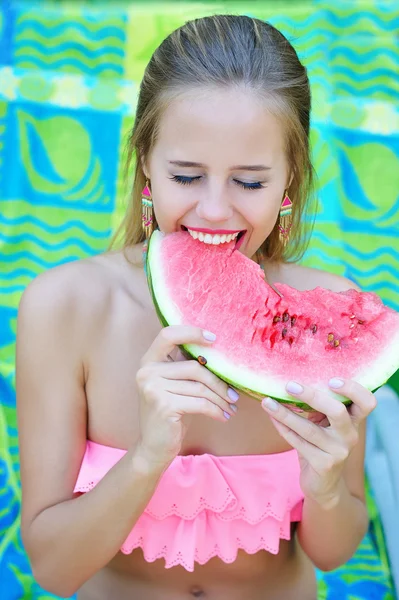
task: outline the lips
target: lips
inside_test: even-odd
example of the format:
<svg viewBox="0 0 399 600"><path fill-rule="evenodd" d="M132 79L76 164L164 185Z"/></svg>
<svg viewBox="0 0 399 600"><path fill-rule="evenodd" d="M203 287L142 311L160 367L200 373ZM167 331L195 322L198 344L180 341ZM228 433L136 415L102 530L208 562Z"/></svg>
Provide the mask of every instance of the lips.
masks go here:
<svg viewBox="0 0 399 600"><path fill-rule="evenodd" d="M239 250L239 249L243 243L245 236L247 232L246 230L242 230L237 237L237 239L234 250Z"/></svg>

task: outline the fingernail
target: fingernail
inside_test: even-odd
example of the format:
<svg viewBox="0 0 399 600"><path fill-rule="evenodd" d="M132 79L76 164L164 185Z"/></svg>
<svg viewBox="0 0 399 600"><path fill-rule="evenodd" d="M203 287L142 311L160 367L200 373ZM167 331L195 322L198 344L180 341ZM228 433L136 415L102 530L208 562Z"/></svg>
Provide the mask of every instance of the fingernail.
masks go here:
<svg viewBox="0 0 399 600"><path fill-rule="evenodd" d="M265 408L274 412L276 412L278 409L278 403L276 402L272 399L267 397L262 400L262 404Z"/></svg>
<svg viewBox="0 0 399 600"><path fill-rule="evenodd" d="M230 399L234 402L235 402L239 399L239 395L235 389L229 387L227 391L227 394Z"/></svg>
<svg viewBox="0 0 399 600"><path fill-rule="evenodd" d="M216 335L213 333L209 331L205 330L203 330L203 336L206 340L211 341L215 341L216 339Z"/></svg>
<svg viewBox="0 0 399 600"><path fill-rule="evenodd" d="M336 378L332 378L329 382L329 386L336 389L341 387L344 385L344 381L342 379Z"/></svg>
<svg viewBox="0 0 399 600"><path fill-rule="evenodd" d="M225 413L223 413L225 417L225 418L230 419L231 415L225 411L223 412Z"/></svg>
<svg viewBox="0 0 399 600"><path fill-rule="evenodd" d="M293 381L289 381L286 386L286 390L290 393L296 394L300 394L304 391L302 386L297 383Z"/></svg>
<svg viewBox="0 0 399 600"><path fill-rule="evenodd" d="M232 410L236 413L238 411L238 407L235 405L231 405L231 410Z"/></svg>

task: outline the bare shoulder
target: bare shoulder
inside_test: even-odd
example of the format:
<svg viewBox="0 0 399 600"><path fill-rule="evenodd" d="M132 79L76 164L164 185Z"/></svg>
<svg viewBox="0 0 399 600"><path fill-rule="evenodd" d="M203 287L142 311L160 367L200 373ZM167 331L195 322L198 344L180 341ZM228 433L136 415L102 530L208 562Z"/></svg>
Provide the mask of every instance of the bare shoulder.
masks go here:
<svg viewBox="0 0 399 600"><path fill-rule="evenodd" d="M86 329L92 324L93 326L108 313L111 305L120 297L127 296L135 305L136 288L138 292L137 302L139 302L141 283L139 269L126 263L120 253L105 253L99 255L59 265L42 273L32 280L23 293L19 305L19 314L23 316L27 313L33 318L38 314L52 316L57 316L59 320L68 320L69 324L84 324Z"/></svg>
<svg viewBox="0 0 399 600"><path fill-rule="evenodd" d="M281 274L282 283L285 283L301 291L309 290L320 287L336 292L340 292L350 289L355 289L361 291L359 287L354 282L347 278L337 274L314 268L292 263L282 265Z"/></svg>
<svg viewBox="0 0 399 600"><path fill-rule="evenodd" d="M45 271L32 280L23 292L19 306L19 312L36 312L57 311L60 315L69 313L80 314L84 315L90 306L94 310L100 306L107 294L109 286L98 265L97 261L90 258L66 263L52 268Z"/></svg>

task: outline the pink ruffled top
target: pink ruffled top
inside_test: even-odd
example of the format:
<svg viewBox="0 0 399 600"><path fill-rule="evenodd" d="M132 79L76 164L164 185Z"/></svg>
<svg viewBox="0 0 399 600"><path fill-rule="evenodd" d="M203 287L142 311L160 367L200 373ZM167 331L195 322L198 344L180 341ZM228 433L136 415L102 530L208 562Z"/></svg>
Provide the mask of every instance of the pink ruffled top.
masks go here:
<svg viewBox="0 0 399 600"><path fill-rule="evenodd" d="M290 522L301 520L303 500L304 496L299 484L299 463L296 449L281 453L262 455L216 456L210 454L177 456L163 474L151 499L121 547L123 553L128 554L140 546L146 561L152 562L160 558L165 558L165 569L179 564L189 571L193 571L195 562L203 564L216 555L226 563L235 561L239 548L251 554L263 549L278 554L280 539L290 540ZM86 492L92 489L101 479L124 455L126 451L88 441L74 492Z"/></svg>

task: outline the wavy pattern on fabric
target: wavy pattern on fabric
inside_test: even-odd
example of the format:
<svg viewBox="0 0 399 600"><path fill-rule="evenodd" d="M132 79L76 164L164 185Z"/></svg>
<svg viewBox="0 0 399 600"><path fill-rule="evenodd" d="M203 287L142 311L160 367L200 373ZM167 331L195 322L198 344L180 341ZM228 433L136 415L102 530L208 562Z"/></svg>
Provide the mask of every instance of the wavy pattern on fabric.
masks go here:
<svg viewBox="0 0 399 600"><path fill-rule="evenodd" d="M77 2L34 2L10 0L0 5L0 477L0 575L2 600L54 598L34 583L19 533L20 485L15 406L15 374L14 359L17 308L22 291L37 274L53 266L102 252L123 212L120 157L126 133L134 116L138 86L151 53L164 37L187 20L208 14L239 12L270 21L286 34L309 70L313 93L312 148L320 189L320 208L311 244L303 263L342 274L356 281L365 290L377 292L386 303L399 310L398 288L399 240L399 95L397 30L399 26L399 6L396 0L335 0L333 6L325 0L273 0L238 2L127 2L123 3ZM364 599L392 600L393 595L382 531L372 494L369 489L370 529L352 560L332 573L319 574L319 600Z"/></svg>
<svg viewBox="0 0 399 600"><path fill-rule="evenodd" d="M102 77L123 77L123 65L125 54L125 15L121 13L112 15L109 11L96 10L94 20L91 11L81 10L78 4L75 10L71 3L66 11L56 6L47 5L45 12L41 13L39 19L37 7L29 9L25 6L23 12L19 12L15 32L14 66L26 69L56 69L65 73L75 72L79 74L83 72Z"/></svg>

